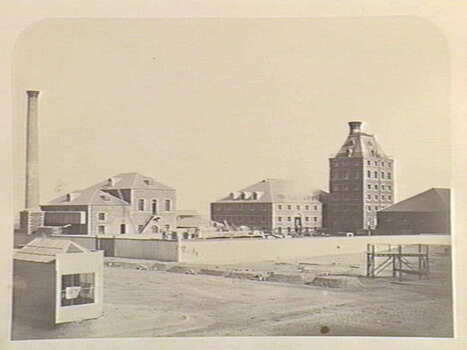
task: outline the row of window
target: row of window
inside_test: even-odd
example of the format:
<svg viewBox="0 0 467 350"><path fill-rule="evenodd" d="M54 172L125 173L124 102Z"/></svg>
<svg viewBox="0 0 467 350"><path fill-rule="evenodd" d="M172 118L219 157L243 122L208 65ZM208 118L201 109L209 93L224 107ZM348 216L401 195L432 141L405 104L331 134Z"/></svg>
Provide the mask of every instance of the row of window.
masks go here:
<svg viewBox="0 0 467 350"><path fill-rule="evenodd" d="M388 162L380 161L382 162L374 161L374 166L379 166L380 164L383 168L384 167L387 165L387 167L391 168L390 167L393 165L389 162ZM367 165L371 166L372 164L372 163L369 159L367 162Z"/></svg>
<svg viewBox="0 0 467 350"><path fill-rule="evenodd" d="M280 234L286 231L288 233L296 232L298 231L296 228L292 227L288 227L283 229L282 227L277 227L276 230L276 232ZM301 230L304 232L310 232L314 231L319 227L305 227Z"/></svg>
<svg viewBox="0 0 467 350"><path fill-rule="evenodd" d="M282 222L283 221L283 217L278 216L277 219L278 222ZM317 222L318 221L318 217L312 217L312 218L314 222ZM287 217L287 221L290 222L292 221L292 217ZM305 221L310 221L310 219L311 217L305 217ZM285 220L285 217L284 218Z"/></svg>
<svg viewBox="0 0 467 350"><path fill-rule="evenodd" d="M156 199L152 199L150 203L150 206L149 211L152 211L153 214L156 214L158 211L158 200ZM138 211L146 211L146 200L144 199L138 199ZM164 207L165 211L170 211L171 209L171 200L165 200L164 203Z"/></svg>
<svg viewBox="0 0 467 350"><path fill-rule="evenodd" d="M381 200L386 200L387 197L387 200L392 200L392 196L390 195L387 196L383 195L381 196ZM373 197L375 200L379 200L379 196L378 195L374 195ZM369 193L367 196L367 197L370 201L372 198L372 197Z"/></svg>
<svg viewBox="0 0 467 350"><path fill-rule="evenodd" d="M386 172L388 173L382 172L381 173L381 178L384 179L386 178L391 180L392 176L391 172ZM367 172L367 176L368 178L372 178L372 171L368 170ZM373 178L378 178L378 171L374 171L373 174Z"/></svg>
<svg viewBox="0 0 467 350"><path fill-rule="evenodd" d="M386 191L384 190L392 191L392 186L390 185L381 185L381 190ZM379 188L378 184L373 184L375 185L368 184L368 189L371 190L374 188L376 190L380 189Z"/></svg>
<svg viewBox="0 0 467 350"><path fill-rule="evenodd" d="M291 205L284 206L280 204L276 206L278 210L283 210L285 206L287 209L288 210L292 210L293 206ZM311 206L309 205L305 205L304 208L306 210L310 210ZM301 206L300 205L296 205L295 208L297 210L301 210ZM316 205L314 205L313 208L314 211L318 210L318 206Z"/></svg>

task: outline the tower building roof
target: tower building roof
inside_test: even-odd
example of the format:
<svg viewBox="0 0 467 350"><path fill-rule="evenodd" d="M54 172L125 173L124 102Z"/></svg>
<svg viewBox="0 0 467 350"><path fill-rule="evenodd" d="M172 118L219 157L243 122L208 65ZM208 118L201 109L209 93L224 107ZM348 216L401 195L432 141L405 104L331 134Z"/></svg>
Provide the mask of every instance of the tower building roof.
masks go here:
<svg viewBox="0 0 467 350"><path fill-rule="evenodd" d="M349 122L350 131L348 136L346 140L337 153L334 157L357 158L363 158L374 157L389 158L384 152L382 148L377 141L375 136L371 134L366 133L362 131L362 122L356 121Z"/></svg>

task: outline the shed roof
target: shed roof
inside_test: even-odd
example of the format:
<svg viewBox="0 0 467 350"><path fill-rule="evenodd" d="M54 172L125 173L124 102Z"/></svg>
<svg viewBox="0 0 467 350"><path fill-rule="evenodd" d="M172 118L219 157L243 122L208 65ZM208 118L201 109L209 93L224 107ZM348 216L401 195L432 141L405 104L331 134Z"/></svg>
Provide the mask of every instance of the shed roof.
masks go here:
<svg viewBox="0 0 467 350"><path fill-rule="evenodd" d="M36 238L20 249L15 251L12 257L17 260L27 261L31 262L48 263L55 261L57 254L68 253L81 253L90 252L87 249L69 240L54 239L48 238Z"/></svg>
<svg viewBox="0 0 467 350"><path fill-rule="evenodd" d="M428 190L406 199L395 204L380 211L383 212L450 212L450 189L442 188L432 188Z"/></svg>

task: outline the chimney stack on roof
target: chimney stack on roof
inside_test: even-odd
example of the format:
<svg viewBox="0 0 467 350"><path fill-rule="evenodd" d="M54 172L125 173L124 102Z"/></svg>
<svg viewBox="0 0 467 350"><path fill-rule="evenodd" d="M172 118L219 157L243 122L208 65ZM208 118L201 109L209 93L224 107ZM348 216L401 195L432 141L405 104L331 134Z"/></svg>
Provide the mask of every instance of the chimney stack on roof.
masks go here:
<svg viewBox="0 0 467 350"><path fill-rule="evenodd" d="M39 165L38 132L38 101L39 91L27 90L27 124L26 147L26 172L25 195L25 209L36 208L40 205L39 190Z"/></svg>
<svg viewBox="0 0 467 350"><path fill-rule="evenodd" d="M352 121L348 123L350 130L350 134L354 134L359 133L361 132L361 128L363 123L360 121Z"/></svg>

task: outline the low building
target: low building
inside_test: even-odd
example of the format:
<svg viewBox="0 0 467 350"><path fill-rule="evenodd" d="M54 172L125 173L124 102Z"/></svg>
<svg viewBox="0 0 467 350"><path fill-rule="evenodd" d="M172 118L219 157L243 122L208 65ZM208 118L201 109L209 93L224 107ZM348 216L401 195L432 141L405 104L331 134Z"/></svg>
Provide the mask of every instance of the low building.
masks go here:
<svg viewBox="0 0 467 350"><path fill-rule="evenodd" d="M434 233L439 234L450 234L450 190L443 188L433 188L404 200L382 210L377 213L378 225L376 230L376 234L400 235L409 234Z"/></svg>
<svg viewBox="0 0 467 350"><path fill-rule="evenodd" d="M235 192L211 204L211 220L226 224L231 227L246 226L253 230L260 230L266 232L282 234L300 234L310 233L322 227L322 205L319 199L321 191L304 190L291 181L279 179L266 179Z"/></svg>
<svg viewBox="0 0 467 350"><path fill-rule="evenodd" d="M102 315L103 311L103 251L90 251L69 240L58 240L47 238L36 238L21 249L14 251L13 278L13 321L52 326L61 323L96 318Z"/></svg>

